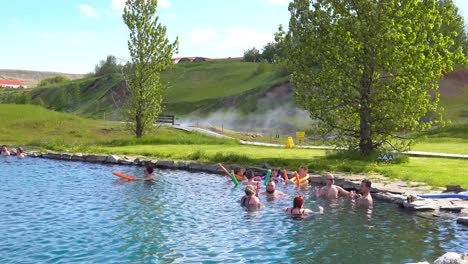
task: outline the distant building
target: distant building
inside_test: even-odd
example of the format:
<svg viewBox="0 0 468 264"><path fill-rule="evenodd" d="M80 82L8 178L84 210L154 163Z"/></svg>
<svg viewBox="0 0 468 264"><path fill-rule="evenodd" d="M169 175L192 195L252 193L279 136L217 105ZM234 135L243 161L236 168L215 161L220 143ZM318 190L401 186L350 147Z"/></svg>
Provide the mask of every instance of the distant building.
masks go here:
<svg viewBox="0 0 468 264"><path fill-rule="evenodd" d="M172 58L171 61L176 64L180 62L197 62L210 61L211 59L203 57L174 57L176 58Z"/></svg>
<svg viewBox="0 0 468 264"><path fill-rule="evenodd" d="M10 80L0 79L0 87L7 88L27 88L27 86L24 82L16 80Z"/></svg>

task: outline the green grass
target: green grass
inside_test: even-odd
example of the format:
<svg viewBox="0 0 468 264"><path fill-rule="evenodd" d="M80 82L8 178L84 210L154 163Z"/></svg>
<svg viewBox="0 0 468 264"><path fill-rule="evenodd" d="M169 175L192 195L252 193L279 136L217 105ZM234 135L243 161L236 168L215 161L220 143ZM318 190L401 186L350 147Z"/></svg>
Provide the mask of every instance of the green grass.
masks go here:
<svg viewBox="0 0 468 264"><path fill-rule="evenodd" d="M240 94L247 91L255 88L268 87L276 83L283 77L278 66L273 64L261 63L250 63L224 60L226 61L215 61L195 63L180 63L162 74L162 80L170 82L170 87L167 92L167 99L169 103L188 102L196 102L211 99L216 99Z"/></svg>
<svg viewBox="0 0 468 264"><path fill-rule="evenodd" d="M416 140L415 144L411 150L421 151L436 152L447 153L464 154L468 154L468 123L456 123L458 124L453 124L446 127L436 129L420 134Z"/></svg>

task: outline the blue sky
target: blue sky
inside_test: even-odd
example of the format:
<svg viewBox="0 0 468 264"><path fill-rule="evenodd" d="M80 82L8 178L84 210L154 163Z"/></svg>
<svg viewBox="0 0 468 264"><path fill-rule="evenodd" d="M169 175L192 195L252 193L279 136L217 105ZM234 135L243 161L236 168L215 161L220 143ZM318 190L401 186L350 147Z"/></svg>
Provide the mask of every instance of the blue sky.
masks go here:
<svg viewBox="0 0 468 264"><path fill-rule="evenodd" d="M0 20L0 32L4 39L0 43L0 69L17 69L79 73L92 72L95 64L108 55L114 55L123 59L129 59L127 48L128 30L122 19L122 12L125 0L16 0L14 1L2 1ZM161 23L167 26L169 39L174 40L178 35L180 45L178 54L173 56L201 56L213 58L242 56L245 49L255 47L260 48L273 39L280 23L287 26L289 15L287 8L289 0L160 0L158 8ZM468 0L454 0L468 22Z"/></svg>

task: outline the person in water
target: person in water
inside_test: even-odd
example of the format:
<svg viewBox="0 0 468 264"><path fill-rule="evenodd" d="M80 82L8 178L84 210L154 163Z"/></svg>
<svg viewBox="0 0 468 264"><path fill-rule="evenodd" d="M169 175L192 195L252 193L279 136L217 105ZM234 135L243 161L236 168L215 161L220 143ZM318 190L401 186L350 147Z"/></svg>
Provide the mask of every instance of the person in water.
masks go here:
<svg viewBox="0 0 468 264"><path fill-rule="evenodd" d="M245 187L245 196L242 197L240 201L241 206L246 208L246 209L250 211L254 210L258 210L260 208L261 204L259 199L256 195L256 191L254 187L255 186L249 185Z"/></svg>
<svg viewBox="0 0 468 264"><path fill-rule="evenodd" d="M278 169L274 168L271 171L270 181L274 181L276 183L283 182L284 180L285 179L281 178L278 172Z"/></svg>
<svg viewBox="0 0 468 264"><path fill-rule="evenodd" d="M363 194L356 194L352 191L350 196L351 196L354 201L355 199L356 204L359 206L368 208L373 206L373 201L372 197L370 193L371 187L371 181L366 179L365 179L361 181L360 188L360 192Z"/></svg>
<svg viewBox="0 0 468 264"><path fill-rule="evenodd" d="M9 156L10 154L6 145L2 145L1 151L0 155L3 156Z"/></svg>
<svg viewBox="0 0 468 264"><path fill-rule="evenodd" d="M24 151L22 147L18 147L16 154L18 158L24 158L25 156L25 155Z"/></svg>
<svg viewBox="0 0 468 264"><path fill-rule="evenodd" d="M325 177L326 179L326 186L322 187L320 190L316 190L315 192L315 196L329 199L335 199L339 197L340 196L350 196L350 192L346 191L342 187L334 185L334 177L331 173L327 173Z"/></svg>
<svg viewBox="0 0 468 264"><path fill-rule="evenodd" d="M265 191L260 194L265 195L268 197L275 197L280 195L284 195L286 194L280 191L276 190L276 185L274 181L270 180L267 185L266 187L266 191Z"/></svg>
<svg viewBox="0 0 468 264"><path fill-rule="evenodd" d="M135 180L150 181L154 179L153 172L154 171L152 167L148 166L146 166L144 170L144 176L143 178L135 177L132 179Z"/></svg>
<svg viewBox="0 0 468 264"><path fill-rule="evenodd" d="M234 167L233 171L235 176L238 181L243 181L244 179L244 169L241 167L237 166L235 167Z"/></svg>
<svg viewBox="0 0 468 264"><path fill-rule="evenodd" d="M298 176L299 174L299 179L302 179L308 176L308 168L305 166L300 166L299 169ZM289 179L289 183L296 183L295 178L294 180L294 176L293 178ZM305 184L309 182L308 181L305 181L300 183L302 184L300 185Z"/></svg>
<svg viewBox="0 0 468 264"><path fill-rule="evenodd" d="M298 216L301 217L312 214L323 214L323 207L319 206L317 211L315 212L309 209L305 208L303 208L304 204L304 198L301 194L300 196L296 196L293 201L293 207L291 208L287 207L283 209L283 211L294 216Z"/></svg>
<svg viewBox="0 0 468 264"><path fill-rule="evenodd" d="M242 182L246 185L249 185L256 186L258 182L259 181L255 181L255 177L256 178L254 174L253 170L250 170L246 172L245 176L247 179L247 181Z"/></svg>

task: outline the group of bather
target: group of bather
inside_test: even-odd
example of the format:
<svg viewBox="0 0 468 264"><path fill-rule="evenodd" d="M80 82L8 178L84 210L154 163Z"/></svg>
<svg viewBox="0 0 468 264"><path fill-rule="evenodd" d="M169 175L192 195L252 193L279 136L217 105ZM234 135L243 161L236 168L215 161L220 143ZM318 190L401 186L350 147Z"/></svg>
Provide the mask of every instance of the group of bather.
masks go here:
<svg viewBox="0 0 468 264"><path fill-rule="evenodd" d="M245 195L240 199L240 204L248 210L257 210L261 208L260 195L265 195L271 198L278 196L285 196L283 192L276 190L277 183L284 184L295 184L307 186L310 178L308 174L308 169L304 166L300 166L296 181L289 179L285 170L281 171L275 168L271 169L271 175L269 179L264 192L260 192L260 183L266 177L255 176L252 170L245 172L242 168L238 167L234 168L234 174L237 180L245 185ZM326 185L321 188L317 188L313 191L316 198L324 198L328 200L338 199L340 197L349 197L356 205L368 208L373 206L373 201L370 192L372 182L366 179L361 181L360 186L360 194L353 191L347 191L341 187L334 184L334 175L330 173L325 174ZM323 208L319 206L317 211L313 211L304 207L304 197L300 195L296 195L293 201L293 207L288 207L283 209L285 212L294 216L302 216L314 214L319 214L323 213ZM307 179L304 181L300 180Z"/></svg>
<svg viewBox="0 0 468 264"><path fill-rule="evenodd" d="M9 151L7 146L6 145L2 145L1 149L0 156L10 156L12 153ZM18 147L17 149L12 152L15 153L18 158L24 158L25 156L25 155L24 151L22 147Z"/></svg>

